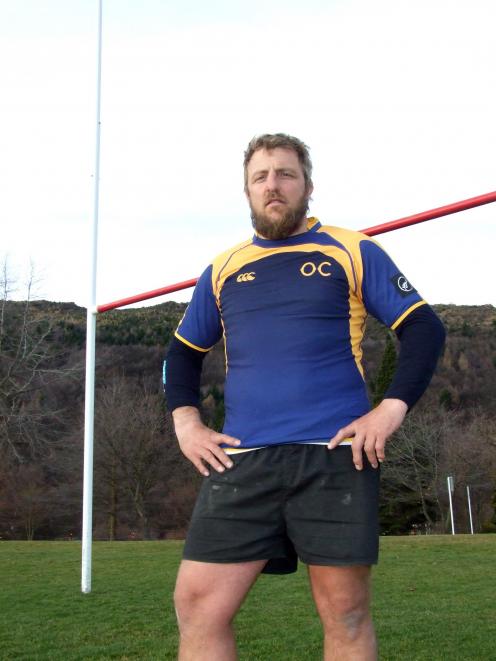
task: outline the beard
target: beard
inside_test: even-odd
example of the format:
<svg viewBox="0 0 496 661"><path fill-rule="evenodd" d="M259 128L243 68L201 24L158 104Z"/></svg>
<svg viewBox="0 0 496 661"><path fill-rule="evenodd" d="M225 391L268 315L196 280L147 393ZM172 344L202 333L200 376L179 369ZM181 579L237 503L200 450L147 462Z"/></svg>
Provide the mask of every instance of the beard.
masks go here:
<svg viewBox="0 0 496 661"><path fill-rule="evenodd" d="M252 224L256 232L264 238L270 240L280 240L285 239L292 235L298 228L306 217L309 205L309 197L305 193L295 206L291 207L283 214L279 220L275 220L264 213L256 213L250 201L250 207ZM270 199L280 199L280 195L274 194Z"/></svg>

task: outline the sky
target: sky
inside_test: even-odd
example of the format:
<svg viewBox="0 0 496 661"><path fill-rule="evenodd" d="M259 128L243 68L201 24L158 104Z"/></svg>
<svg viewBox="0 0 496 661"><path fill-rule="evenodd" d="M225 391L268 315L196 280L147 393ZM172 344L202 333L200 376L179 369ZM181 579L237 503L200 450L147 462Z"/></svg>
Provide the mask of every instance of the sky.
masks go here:
<svg viewBox="0 0 496 661"><path fill-rule="evenodd" d="M324 224L360 229L496 190L496 4L491 0L264 0L175 0L103 0L103 26L97 303L104 303L199 276L215 255L253 234L243 188L242 155L252 135L283 131L297 136L311 147L315 188L310 210ZM0 258L6 259L14 299L24 299L31 263L35 271L35 297L87 305L90 300L90 239L94 208L97 33L98 0L0 2ZM417 289L430 303L496 304L494 249L496 242L496 202L483 207L376 237ZM191 289L152 301L189 300Z"/></svg>

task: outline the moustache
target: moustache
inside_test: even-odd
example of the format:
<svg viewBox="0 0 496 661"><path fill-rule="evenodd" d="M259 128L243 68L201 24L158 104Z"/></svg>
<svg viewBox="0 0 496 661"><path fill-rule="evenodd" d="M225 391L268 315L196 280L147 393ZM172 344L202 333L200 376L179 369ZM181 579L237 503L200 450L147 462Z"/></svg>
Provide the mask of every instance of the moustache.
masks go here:
<svg viewBox="0 0 496 661"><path fill-rule="evenodd" d="M267 194L264 199L264 205L266 206L271 202L275 200L276 200L283 203L287 203L287 201L284 196L275 191Z"/></svg>

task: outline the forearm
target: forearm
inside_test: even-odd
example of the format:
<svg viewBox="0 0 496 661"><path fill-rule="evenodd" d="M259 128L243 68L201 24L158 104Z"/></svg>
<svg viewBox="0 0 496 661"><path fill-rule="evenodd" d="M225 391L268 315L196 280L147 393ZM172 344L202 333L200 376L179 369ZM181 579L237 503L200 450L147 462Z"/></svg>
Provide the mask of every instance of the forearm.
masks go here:
<svg viewBox="0 0 496 661"><path fill-rule="evenodd" d="M206 353L198 351L187 346L176 338L172 339L166 359L164 388L167 400L167 406L171 412L179 408L193 408L198 409L200 400L200 382L203 360Z"/></svg>
<svg viewBox="0 0 496 661"><path fill-rule="evenodd" d="M429 306L425 305L411 313L395 332L400 340L400 349L396 371L391 384L385 394L384 399L399 399L406 403L408 408L412 408L425 391L430 382L443 347L445 338L445 331L441 321Z"/></svg>

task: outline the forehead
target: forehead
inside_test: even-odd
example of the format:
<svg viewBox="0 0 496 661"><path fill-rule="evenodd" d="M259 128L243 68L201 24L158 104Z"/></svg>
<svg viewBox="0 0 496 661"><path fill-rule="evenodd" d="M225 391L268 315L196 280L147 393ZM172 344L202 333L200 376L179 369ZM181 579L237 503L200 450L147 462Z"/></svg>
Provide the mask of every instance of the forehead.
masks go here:
<svg viewBox="0 0 496 661"><path fill-rule="evenodd" d="M255 151L247 166L248 173L252 173L261 170L266 170L272 168L289 168L303 172L297 155L294 149L277 147L271 150L261 149Z"/></svg>

